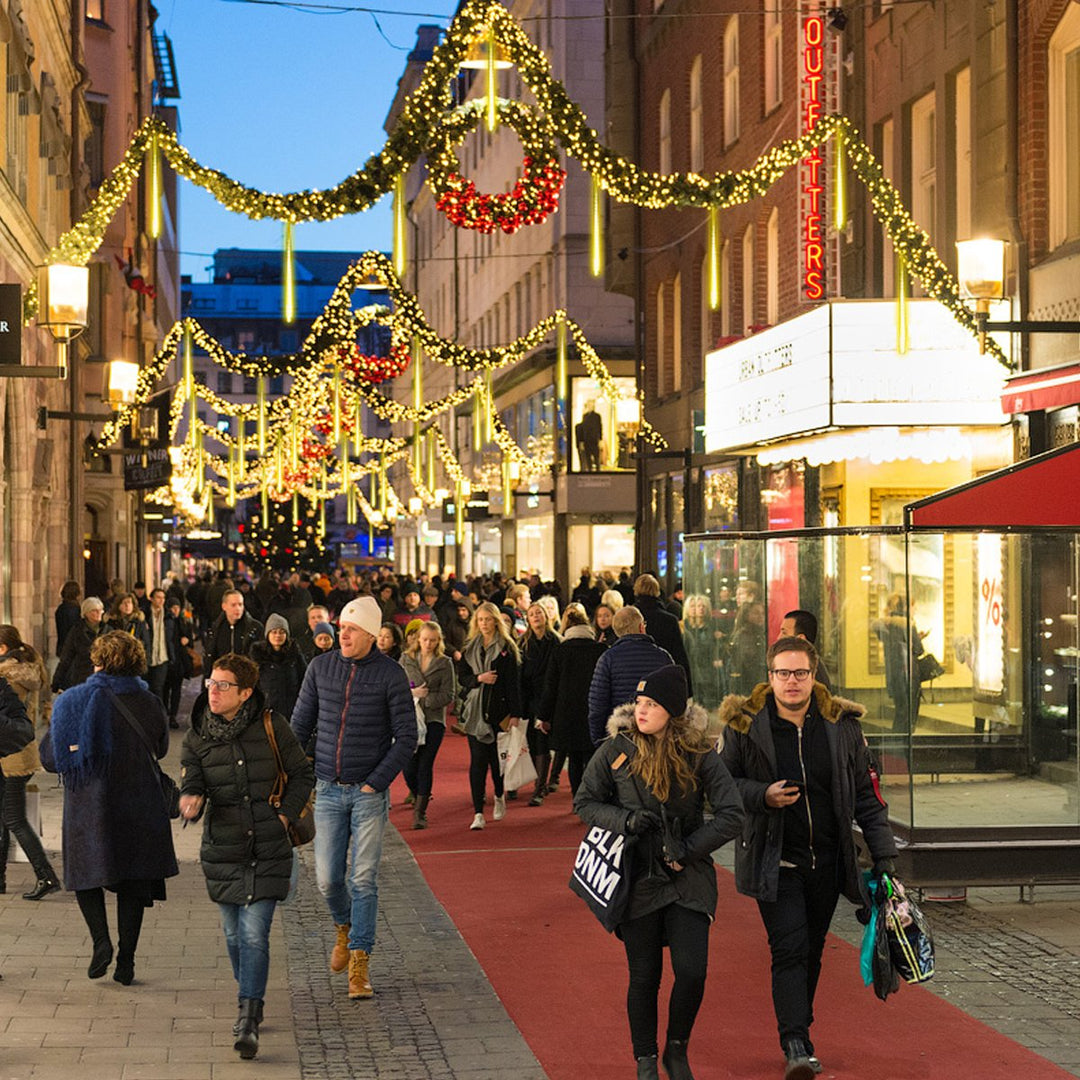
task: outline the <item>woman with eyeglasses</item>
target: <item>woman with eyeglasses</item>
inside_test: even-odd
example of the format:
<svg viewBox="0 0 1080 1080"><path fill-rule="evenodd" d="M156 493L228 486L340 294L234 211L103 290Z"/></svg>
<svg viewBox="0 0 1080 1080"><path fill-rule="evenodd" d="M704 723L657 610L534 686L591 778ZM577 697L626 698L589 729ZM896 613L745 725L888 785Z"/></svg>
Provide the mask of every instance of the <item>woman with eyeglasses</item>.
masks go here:
<svg viewBox="0 0 1080 1080"><path fill-rule="evenodd" d="M815 647L803 637L782 637L766 653L767 679L746 696L730 695L721 705L720 719L725 725L721 756L739 789L747 816L741 842L735 847L735 878L738 891L757 900L772 954L772 994L787 1080L810 1080L822 1070L810 1034L815 994L827 932L841 892L857 906L869 906L852 836L852 821L857 822L872 855L875 874L891 873L896 850L876 766L860 725L865 707L832 695L814 678L818 663Z"/></svg>

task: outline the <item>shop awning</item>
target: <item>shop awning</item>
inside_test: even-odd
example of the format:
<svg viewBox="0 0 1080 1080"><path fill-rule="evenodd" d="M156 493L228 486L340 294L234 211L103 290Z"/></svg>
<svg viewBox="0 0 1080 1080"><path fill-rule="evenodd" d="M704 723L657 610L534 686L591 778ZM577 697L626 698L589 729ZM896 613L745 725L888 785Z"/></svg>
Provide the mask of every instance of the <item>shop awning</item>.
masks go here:
<svg viewBox="0 0 1080 1080"><path fill-rule="evenodd" d="M1074 363L1025 373L1009 378L1001 397L1002 411L1007 414L1017 414L1040 410L1052 410L1080 403L1080 364Z"/></svg>
<svg viewBox="0 0 1080 1080"><path fill-rule="evenodd" d="M967 529L1017 527L1055 527L1080 530L1080 501L1075 494L1080 488L1080 444L1072 444L1015 464L907 505L905 509L905 524L922 528L950 528Z"/></svg>

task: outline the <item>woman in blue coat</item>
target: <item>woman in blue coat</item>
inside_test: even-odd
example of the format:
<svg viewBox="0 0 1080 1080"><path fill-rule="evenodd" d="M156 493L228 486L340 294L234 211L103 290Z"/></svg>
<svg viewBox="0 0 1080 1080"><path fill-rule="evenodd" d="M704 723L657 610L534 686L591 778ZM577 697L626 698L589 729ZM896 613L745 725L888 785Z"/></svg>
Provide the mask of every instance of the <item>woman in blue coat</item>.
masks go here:
<svg viewBox="0 0 1080 1080"><path fill-rule="evenodd" d="M92 980L104 976L114 956L106 913L104 890L115 892L117 899L118 952L113 980L129 986L134 979L134 961L145 909L166 898L165 879L178 873L169 819L162 793L157 762L168 750L168 724L164 708L141 677L146 671L146 655L141 640L124 631L112 631L95 638L89 655L95 671L85 682L60 694L53 707L50 730L41 740L40 755L44 768L61 776L65 790L62 829L64 879L67 890L74 892L93 941L93 954L87 973Z"/></svg>

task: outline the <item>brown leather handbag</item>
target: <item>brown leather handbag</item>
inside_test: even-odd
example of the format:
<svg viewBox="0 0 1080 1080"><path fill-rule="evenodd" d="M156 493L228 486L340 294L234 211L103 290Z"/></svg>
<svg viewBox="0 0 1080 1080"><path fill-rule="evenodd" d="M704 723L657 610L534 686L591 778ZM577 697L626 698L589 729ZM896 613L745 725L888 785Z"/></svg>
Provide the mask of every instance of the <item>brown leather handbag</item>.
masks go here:
<svg viewBox="0 0 1080 1080"><path fill-rule="evenodd" d="M277 765L277 775L274 787L268 799L269 803L277 812L281 813L281 803L288 780L288 775L284 770L279 749L273 729L271 710L267 709L263 715L264 728ZM315 835L315 825L313 813L315 798L314 787L297 821L288 823L288 832L292 845L298 847L311 842Z"/></svg>

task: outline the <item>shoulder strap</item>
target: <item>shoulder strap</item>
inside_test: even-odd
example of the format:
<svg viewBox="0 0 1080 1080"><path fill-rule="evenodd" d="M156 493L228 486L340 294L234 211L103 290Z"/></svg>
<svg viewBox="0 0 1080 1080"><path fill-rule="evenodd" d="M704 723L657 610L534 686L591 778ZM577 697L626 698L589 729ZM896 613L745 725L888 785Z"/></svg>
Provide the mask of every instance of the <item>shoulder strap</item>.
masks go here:
<svg viewBox="0 0 1080 1080"><path fill-rule="evenodd" d="M280 809L281 801L284 793L288 778L284 770L277 741L273 730L272 711L268 708L263 712L263 722L268 742L275 760L277 772L275 783L268 800L275 809Z"/></svg>
<svg viewBox="0 0 1080 1080"><path fill-rule="evenodd" d="M138 737L156 764L157 758L149 739L144 730L131 712L118 696L110 689L105 690L120 713L135 731Z"/></svg>

